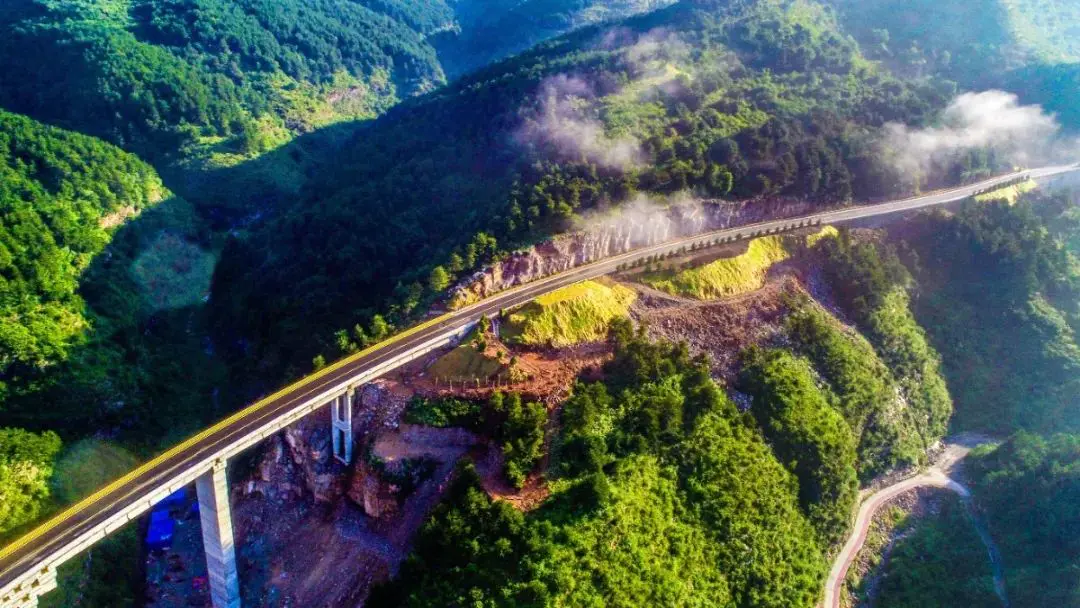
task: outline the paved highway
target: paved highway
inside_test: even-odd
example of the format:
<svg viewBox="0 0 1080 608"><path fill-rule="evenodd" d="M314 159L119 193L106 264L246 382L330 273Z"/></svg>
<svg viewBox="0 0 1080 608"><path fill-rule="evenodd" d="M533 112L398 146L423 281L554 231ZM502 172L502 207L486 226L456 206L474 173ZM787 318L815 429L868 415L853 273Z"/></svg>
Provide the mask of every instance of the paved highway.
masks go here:
<svg viewBox="0 0 1080 608"><path fill-rule="evenodd" d="M829 224L947 203L969 197L975 192L1015 178L1017 173L963 187L914 198L732 228L652 246L569 270L495 295L486 300L426 322L299 381L258 402L171 449L44 523L33 531L0 550L0 605L11 600L11 590L31 583L38 573L57 565L146 510L180 483L190 483L200 474L206 472L215 461L227 459L312 410L313 402L370 375L373 369L385 374L387 367L406 363L401 359L453 332L468 329L482 315L493 316L501 309L519 305L558 288L615 271L620 265L653 255L676 251L683 247L712 240L785 229L807 220ZM1077 170L1076 166L1059 166L1025 172L1036 179Z"/></svg>

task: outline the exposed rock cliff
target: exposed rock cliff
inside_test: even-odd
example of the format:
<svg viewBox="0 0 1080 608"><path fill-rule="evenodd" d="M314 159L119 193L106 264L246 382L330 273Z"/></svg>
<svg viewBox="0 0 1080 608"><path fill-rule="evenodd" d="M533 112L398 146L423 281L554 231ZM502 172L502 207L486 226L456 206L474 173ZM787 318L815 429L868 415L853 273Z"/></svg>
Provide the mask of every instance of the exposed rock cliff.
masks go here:
<svg viewBox="0 0 1080 608"><path fill-rule="evenodd" d="M234 488L233 512L244 603L260 606L269 597L280 598L281 605L314 606L361 606L370 586L391 576L408 553L409 543L452 479L455 464L480 438L462 429L428 428L399 423L401 415L413 393L394 381L380 380L362 387L353 409L353 430L357 444L352 465L344 466L331 456L329 412L321 411L300 420L267 441L256 464Z"/></svg>
<svg viewBox="0 0 1080 608"><path fill-rule="evenodd" d="M809 213L814 206L807 201L790 199L759 199L740 202L716 201L699 201L685 202L664 207L640 204L627 206L612 214L586 221L580 230L555 237L522 251L516 252L505 259L473 275L454 288L451 297L451 308L463 306L504 290L536 279L608 257L680 237L777 218L795 217Z"/></svg>
<svg viewBox="0 0 1080 608"><path fill-rule="evenodd" d="M271 439L251 478L242 486L244 496L259 493L272 500L299 498L310 495L318 503L333 503L345 494L349 475L343 474L342 466L332 459L329 414L316 414L302 419ZM392 382L378 380L364 386L353 409L353 427L355 436L359 442L383 429L396 428L401 414L411 397Z"/></svg>

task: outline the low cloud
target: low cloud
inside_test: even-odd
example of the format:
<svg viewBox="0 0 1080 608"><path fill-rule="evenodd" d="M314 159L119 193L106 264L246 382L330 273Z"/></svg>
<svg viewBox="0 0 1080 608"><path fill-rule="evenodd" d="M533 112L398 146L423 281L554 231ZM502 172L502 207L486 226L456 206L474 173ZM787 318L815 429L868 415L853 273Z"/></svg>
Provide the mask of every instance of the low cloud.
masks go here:
<svg viewBox="0 0 1080 608"><path fill-rule="evenodd" d="M633 42L624 48L623 53L624 59L632 65L644 70L655 69L660 65L665 65L669 63L685 64L690 56L690 47L677 33L665 28L656 28L638 36Z"/></svg>
<svg viewBox="0 0 1080 608"><path fill-rule="evenodd" d="M575 227L578 231L603 235L611 241L609 245L622 245L614 250L623 251L638 247L663 242L677 237L700 233L709 228L709 221L702 202L687 192L680 192L667 197L652 196L640 193L611 209L603 209L590 212L580 219Z"/></svg>
<svg viewBox="0 0 1080 608"><path fill-rule="evenodd" d="M523 125L514 136L519 143L539 148L559 159L586 161L607 169L626 171L643 166L647 158L640 141L630 134L610 135L599 117L597 99L633 88L641 98L651 98L659 91L674 93L678 88L674 66L686 66L691 48L674 32L661 28L639 34L627 28L612 28L604 33L596 43L594 48L618 51L631 79L629 83L614 85L611 79L598 78L595 84L580 77L562 74L545 79L538 88L536 108L523 112Z"/></svg>
<svg viewBox="0 0 1080 608"><path fill-rule="evenodd" d="M524 124L515 137L521 143L549 149L558 157L568 160L584 160L609 169L627 170L641 166L645 160L645 154L638 139L628 135L609 137L603 124L596 115L593 102L597 96L592 86L583 79L565 75L559 75L547 79L541 84L538 94L539 100L538 109L530 115L526 116Z"/></svg>
<svg viewBox="0 0 1080 608"><path fill-rule="evenodd" d="M1016 95L998 89L979 93L966 93L957 97L943 113L940 126L914 130L902 124L890 123L884 127L886 154L904 174L910 177L923 176L945 170L965 152L977 149L991 149L1003 160L1019 165L1032 165L1044 162L1055 154L1060 127L1055 117L1036 105L1021 105Z"/></svg>

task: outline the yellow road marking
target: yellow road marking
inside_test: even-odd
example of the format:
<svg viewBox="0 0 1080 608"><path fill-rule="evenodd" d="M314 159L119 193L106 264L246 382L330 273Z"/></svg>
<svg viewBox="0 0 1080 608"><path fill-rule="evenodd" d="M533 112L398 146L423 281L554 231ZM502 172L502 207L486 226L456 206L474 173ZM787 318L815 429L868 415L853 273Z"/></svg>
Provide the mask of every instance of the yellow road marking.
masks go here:
<svg viewBox="0 0 1080 608"><path fill-rule="evenodd" d="M303 387L368 355L401 341L467 310L482 305L483 300L453 313L447 313L422 323L336 362L285 387L211 426L145 463L73 505L13 542L0 549L0 560L4 559L96 503L119 488L178 454L196 446L207 437L263 409L278 398ZM499 296L507 296L538 284L521 285L498 293Z"/></svg>
<svg viewBox="0 0 1080 608"><path fill-rule="evenodd" d="M211 426L145 463L68 508L18 539L0 549L0 561L96 503L109 494L158 465L188 449L195 447L207 437L265 408L272 402L368 355L392 345L421 331L485 303L483 300L456 311L436 317L336 362L283 388ZM497 293L501 298L525 289L554 281L555 276L539 282L525 284ZM973 184L968 186L910 197L897 202L905 202L980 186ZM599 264L643 253L642 251L633 251L578 267L572 270L580 271L594 264ZM725 228L717 231L753 229L754 224L746 226ZM692 240L706 235L701 234L683 240ZM793 222L801 218L788 218ZM866 208L880 205L865 205ZM661 248L663 244L650 248Z"/></svg>
<svg viewBox="0 0 1080 608"><path fill-rule="evenodd" d="M443 321L452 316L448 313L415 326L386 340L336 362L283 388L211 426L145 463L68 508L17 540L0 549L0 559L4 559L14 552L32 542L80 512L95 504L104 497L158 465L188 449L196 446L207 437L264 408L277 399L289 393L308 385L345 366L372 353L385 348Z"/></svg>

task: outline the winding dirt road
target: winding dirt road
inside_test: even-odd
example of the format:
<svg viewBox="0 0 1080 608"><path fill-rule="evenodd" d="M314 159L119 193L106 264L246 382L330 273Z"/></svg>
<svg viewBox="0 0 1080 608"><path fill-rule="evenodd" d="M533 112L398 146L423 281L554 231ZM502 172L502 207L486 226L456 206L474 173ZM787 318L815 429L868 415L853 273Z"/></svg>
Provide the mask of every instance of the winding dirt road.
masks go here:
<svg viewBox="0 0 1080 608"><path fill-rule="evenodd" d="M840 608L840 599L847 573L866 539L871 521L877 510L891 499L913 489L923 487L936 487L951 490L965 499L970 498L970 491L948 475L974 447L990 441L986 437L964 436L952 439L933 467L923 474L908 478L878 491L865 498L860 506L851 536L835 559L827 580L823 607L828 608ZM1000 581L995 580L998 592L1004 601L1004 590ZM996 551L988 544L988 550L992 560Z"/></svg>

